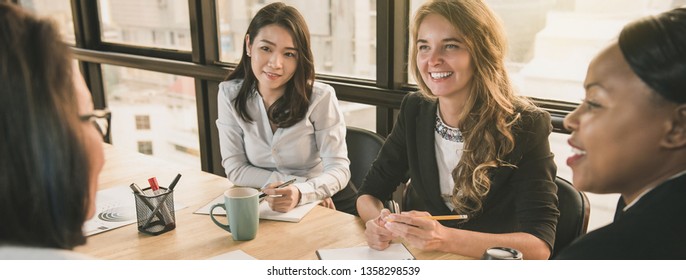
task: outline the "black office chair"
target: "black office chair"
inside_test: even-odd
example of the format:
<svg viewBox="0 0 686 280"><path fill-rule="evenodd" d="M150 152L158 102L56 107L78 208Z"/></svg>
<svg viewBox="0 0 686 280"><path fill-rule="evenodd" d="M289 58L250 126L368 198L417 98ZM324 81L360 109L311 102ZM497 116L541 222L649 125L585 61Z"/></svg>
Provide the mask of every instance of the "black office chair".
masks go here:
<svg viewBox="0 0 686 280"><path fill-rule="evenodd" d="M577 190L573 187L571 183L557 176L555 182L558 188L557 194L559 202L558 206L560 213L558 221L553 251L550 258L553 258L573 241L587 232L588 225L590 214L590 204L588 198L584 193Z"/></svg>
<svg viewBox="0 0 686 280"><path fill-rule="evenodd" d="M348 156L350 161L351 183L357 188L361 187L362 183L382 147L385 140L384 137L376 133L365 129L353 127L347 127L346 141L348 150ZM397 202L392 199L384 202L384 207L395 213L400 213L400 208Z"/></svg>
<svg viewBox="0 0 686 280"><path fill-rule="evenodd" d="M384 142L384 138L374 132L365 129L353 127L347 127L346 141L350 163L351 181L355 187L359 188L382 147Z"/></svg>

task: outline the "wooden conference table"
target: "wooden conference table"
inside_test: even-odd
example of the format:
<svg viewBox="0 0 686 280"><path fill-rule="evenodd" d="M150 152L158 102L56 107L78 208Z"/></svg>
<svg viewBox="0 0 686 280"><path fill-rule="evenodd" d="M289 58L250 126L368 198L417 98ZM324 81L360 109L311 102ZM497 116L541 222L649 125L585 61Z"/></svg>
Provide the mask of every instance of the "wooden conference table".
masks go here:
<svg viewBox="0 0 686 280"><path fill-rule="evenodd" d="M123 150L112 145L104 144L106 163L99 178L99 189L130 185L133 181L141 186L147 186L147 179L156 176L161 186L167 186L179 172L182 176L174 192L174 201L188 206L176 212L176 229L156 236L139 233L135 223L88 237L86 245L78 247L74 250L101 259L205 259L239 249L260 260L300 260L317 259L315 251L321 248L342 248L360 246L366 246L364 235L364 225L360 218L348 214L317 206L298 223L261 220L256 238L250 241L233 241L229 233L218 227L213 223L208 215L192 214L197 210L222 194L231 184L226 178L200 171L195 167L181 165L133 152ZM445 253L424 251L407 246L417 259L467 259L459 255Z"/></svg>

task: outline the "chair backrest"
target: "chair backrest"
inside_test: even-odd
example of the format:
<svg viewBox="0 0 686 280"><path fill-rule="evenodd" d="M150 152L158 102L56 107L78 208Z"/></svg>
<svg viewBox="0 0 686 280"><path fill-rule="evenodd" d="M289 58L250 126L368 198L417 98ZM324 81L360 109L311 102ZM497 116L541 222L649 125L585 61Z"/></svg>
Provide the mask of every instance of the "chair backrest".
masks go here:
<svg viewBox="0 0 686 280"><path fill-rule="evenodd" d="M555 182L558 188L557 194L559 203L558 207L560 214L558 221L554 247L550 258L554 258L559 252L570 244L574 240L587 232L588 223L590 214L590 206L589 201L585 194L575 189L570 182L556 176Z"/></svg>
<svg viewBox="0 0 686 280"><path fill-rule="evenodd" d="M364 129L353 127L347 127L346 137L346 141L348 152L348 156L350 161L351 181L357 188L361 187L363 181L368 172L382 147L384 142L384 138L374 132Z"/></svg>

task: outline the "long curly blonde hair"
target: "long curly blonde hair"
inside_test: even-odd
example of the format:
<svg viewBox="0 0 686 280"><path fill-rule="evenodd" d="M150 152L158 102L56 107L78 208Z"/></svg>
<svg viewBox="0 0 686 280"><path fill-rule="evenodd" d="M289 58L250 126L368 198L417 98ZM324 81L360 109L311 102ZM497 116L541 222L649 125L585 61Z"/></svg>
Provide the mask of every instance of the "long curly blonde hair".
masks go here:
<svg viewBox="0 0 686 280"><path fill-rule="evenodd" d="M490 190L491 182L489 176L490 171L501 166L513 166L502 159L515 147L513 128L520 118L520 110L533 110L534 106L528 99L516 96L505 68L504 60L507 46L501 23L487 5L479 0L435 0L427 3L420 7L415 16L411 30L413 42L416 42L419 26L425 17L432 14L441 15L463 34L466 46L471 58L474 73L471 82L471 90L459 118L459 127L464 138L464 150L460 160L452 172L454 184L451 201L455 212L473 217L481 211L484 199ZM437 99L422 79L415 59L418 51L415 44L411 44L410 64L412 72L424 96L433 100Z"/></svg>

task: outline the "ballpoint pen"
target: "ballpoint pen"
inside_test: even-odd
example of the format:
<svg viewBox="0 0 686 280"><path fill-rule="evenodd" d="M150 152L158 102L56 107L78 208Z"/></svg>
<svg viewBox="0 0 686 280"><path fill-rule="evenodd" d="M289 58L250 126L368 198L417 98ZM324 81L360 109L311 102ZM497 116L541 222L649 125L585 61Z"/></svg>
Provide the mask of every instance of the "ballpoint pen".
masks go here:
<svg viewBox="0 0 686 280"><path fill-rule="evenodd" d="M166 193L168 195L173 190L180 179L181 175L180 173L176 175L176 176L172 182L169 186ZM171 213L166 204L162 207L164 207L165 213L167 213L167 215L171 215L169 214ZM166 199L166 195L162 201L163 203Z"/></svg>
<svg viewBox="0 0 686 280"><path fill-rule="evenodd" d="M163 194L163 196L160 201L155 208L154 208L152 213L145 222L142 227L143 228L147 228L155 215L159 212L160 208L164 205L165 208L167 212L171 211L167 208L165 203L167 199L177 184L181 176L181 174L177 174L177 175L170 186L167 192ZM156 177L151 178L152 179ZM156 184L156 179L155 182Z"/></svg>
<svg viewBox="0 0 686 280"><path fill-rule="evenodd" d="M291 184L295 182L296 180L297 179L292 179L279 185L273 188L276 189L282 188ZM261 199L267 196L267 194L263 193L259 195L259 199Z"/></svg>
<svg viewBox="0 0 686 280"><path fill-rule="evenodd" d="M144 191L135 183L131 183L133 184L130 184L130 187L134 193L142 195L145 195Z"/></svg>
<svg viewBox="0 0 686 280"><path fill-rule="evenodd" d="M173 181L172 182L169 187L169 188L168 192L169 191L173 190L178 182L181 176L181 174L177 174Z"/></svg>

